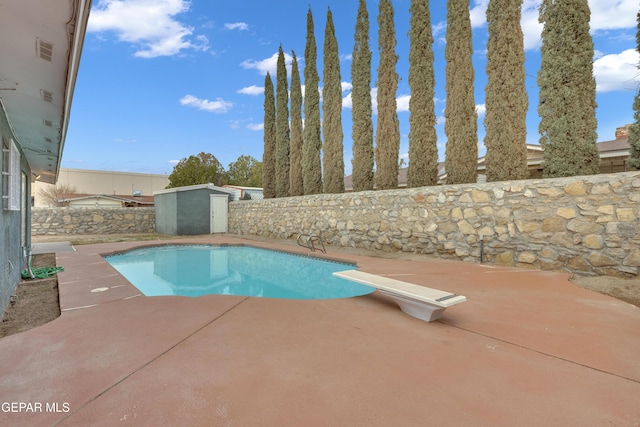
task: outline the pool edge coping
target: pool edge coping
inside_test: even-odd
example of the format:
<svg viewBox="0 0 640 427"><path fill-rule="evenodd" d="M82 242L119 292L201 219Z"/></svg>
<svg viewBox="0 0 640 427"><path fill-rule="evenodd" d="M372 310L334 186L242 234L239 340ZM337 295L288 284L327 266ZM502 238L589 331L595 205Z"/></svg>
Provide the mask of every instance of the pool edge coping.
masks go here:
<svg viewBox="0 0 640 427"><path fill-rule="evenodd" d="M307 253L303 253L285 249L276 249L249 244L239 243L195 243L173 242L169 243L145 244L128 248L124 250L120 250L102 253L98 253L99 256L104 259L111 256L121 255L135 250L159 247L178 246L197 246L220 247L247 247L283 253L290 255L303 257L314 258L320 260L333 262L343 264L351 265L358 270L358 261L335 257L325 254L321 254L313 252Z"/></svg>

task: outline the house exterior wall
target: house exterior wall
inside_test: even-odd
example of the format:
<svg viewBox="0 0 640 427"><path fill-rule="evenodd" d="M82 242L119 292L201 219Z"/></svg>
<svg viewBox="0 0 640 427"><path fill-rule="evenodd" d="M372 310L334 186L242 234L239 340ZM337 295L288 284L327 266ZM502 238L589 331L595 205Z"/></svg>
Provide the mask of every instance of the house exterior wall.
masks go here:
<svg viewBox="0 0 640 427"><path fill-rule="evenodd" d="M6 210L0 206L0 228L2 232L0 243L0 288L0 313L4 312L14 291L17 284L20 280L22 271L26 268L27 259L23 248L30 246L30 235L28 231L30 227L30 190L31 172L25 157L21 154L21 173L27 177L23 182L20 211ZM4 112L0 108L0 135L2 140L8 141L13 137ZM8 154L0 150L0 164ZM8 177L0 175L0 184Z"/></svg>
<svg viewBox="0 0 640 427"><path fill-rule="evenodd" d="M629 155L625 156L621 156L605 158L601 158L600 163L600 173L616 173L630 171L634 170L634 168L628 166Z"/></svg>
<svg viewBox="0 0 640 427"><path fill-rule="evenodd" d="M73 208L94 207L113 208L122 207L122 202L115 200L108 199L97 197L90 198L86 198L74 200L70 200L68 203L68 206Z"/></svg>
<svg viewBox="0 0 640 427"><path fill-rule="evenodd" d="M264 198L262 188L228 185L222 186L226 190L232 192L228 202L242 200L248 195L251 199L255 200L259 200Z"/></svg>
<svg viewBox="0 0 640 427"><path fill-rule="evenodd" d="M262 200L263 198L263 193L262 189L256 190L250 189L246 189L245 188L244 193L249 195L252 201L253 200Z"/></svg>

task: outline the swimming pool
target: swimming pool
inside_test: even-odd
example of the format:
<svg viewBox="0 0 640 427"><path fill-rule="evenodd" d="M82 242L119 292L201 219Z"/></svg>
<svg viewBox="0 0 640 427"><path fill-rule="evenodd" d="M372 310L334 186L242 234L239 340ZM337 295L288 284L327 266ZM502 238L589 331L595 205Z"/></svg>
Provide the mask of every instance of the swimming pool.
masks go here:
<svg viewBox="0 0 640 427"><path fill-rule="evenodd" d="M344 298L369 294L374 288L332 276L333 272L356 267L354 265L246 246L174 245L140 248L120 254L105 256L105 260L146 296L176 295L194 297L211 294L218 294L290 299L321 299Z"/></svg>

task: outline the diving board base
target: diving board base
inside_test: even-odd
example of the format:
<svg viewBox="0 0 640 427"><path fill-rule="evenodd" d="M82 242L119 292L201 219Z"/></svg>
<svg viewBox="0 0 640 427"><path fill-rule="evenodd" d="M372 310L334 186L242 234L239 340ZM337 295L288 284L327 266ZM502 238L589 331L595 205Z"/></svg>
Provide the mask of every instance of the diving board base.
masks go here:
<svg viewBox="0 0 640 427"><path fill-rule="evenodd" d="M398 294L381 289L377 289L380 293L389 297L398 305L403 312L413 317L429 322L439 319L446 309L440 306L432 305L424 301L418 301L414 299L408 298Z"/></svg>
<svg viewBox="0 0 640 427"><path fill-rule="evenodd" d="M466 297L462 295L422 286L356 270L347 270L332 273L334 276L353 281L376 288L381 293L392 299L401 309L404 313L422 320L429 322L439 319L442 315L445 309L456 304L466 301Z"/></svg>

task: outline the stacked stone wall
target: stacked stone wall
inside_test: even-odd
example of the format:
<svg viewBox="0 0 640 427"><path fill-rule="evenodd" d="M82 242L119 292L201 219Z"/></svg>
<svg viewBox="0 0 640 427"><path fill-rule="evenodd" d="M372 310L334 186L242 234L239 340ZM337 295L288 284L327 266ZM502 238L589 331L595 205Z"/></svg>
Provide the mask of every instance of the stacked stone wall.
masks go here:
<svg viewBox="0 0 640 427"><path fill-rule="evenodd" d="M229 228L230 233L288 239L297 237L298 233L320 233L326 245L415 253L444 258L475 262L484 262L512 266L620 276L637 276L640 268L640 172L630 172L617 174L567 178L440 186L409 189L308 196L230 203Z"/></svg>
<svg viewBox="0 0 640 427"><path fill-rule="evenodd" d="M49 208L34 208L32 210L32 221L31 230L33 236L53 235L114 234L141 233L150 233L155 231L155 212L153 207L135 208L73 208L69 207Z"/></svg>

